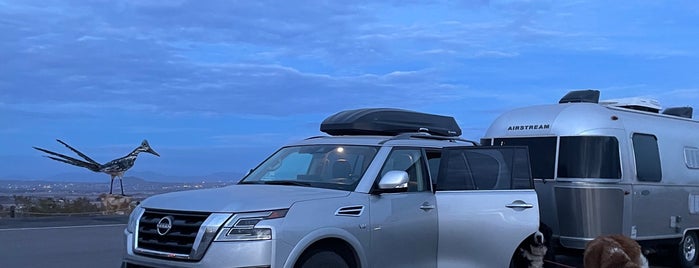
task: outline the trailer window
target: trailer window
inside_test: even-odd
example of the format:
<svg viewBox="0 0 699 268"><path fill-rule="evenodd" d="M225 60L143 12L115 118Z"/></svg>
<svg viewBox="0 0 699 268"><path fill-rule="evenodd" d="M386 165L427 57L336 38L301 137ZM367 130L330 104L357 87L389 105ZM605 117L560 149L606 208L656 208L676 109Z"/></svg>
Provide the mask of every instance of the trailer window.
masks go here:
<svg viewBox="0 0 699 268"><path fill-rule="evenodd" d="M640 181L657 182L661 181L662 175L657 139L654 135L634 133L632 138L633 142L634 153L636 164L637 179Z"/></svg>
<svg viewBox="0 0 699 268"><path fill-rule="evenodd" d="M561 137L559 150L558 175L559 178L588 178L619 179L621 174L618 140L614 137L604 136L573 136L571 137Z"/></svg>
<svg viewBox="0 0 699 268"><path fill-rule="evenodd" d="M554 177L555 158L556 150L556 137L531 137L529 138L501 138L495 139L493 145L498 146L527 146L529 150L529 154L531 159L531 169L532 177L536 179L553 179Z"/></svg>

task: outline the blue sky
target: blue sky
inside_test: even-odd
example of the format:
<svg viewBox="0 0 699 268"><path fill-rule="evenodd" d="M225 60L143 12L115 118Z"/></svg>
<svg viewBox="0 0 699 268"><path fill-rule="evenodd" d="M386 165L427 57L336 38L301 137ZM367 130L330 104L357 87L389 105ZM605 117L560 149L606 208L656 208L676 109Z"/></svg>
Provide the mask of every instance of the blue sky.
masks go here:
<svg viewBox="0 0 699 268"><path fill-rule="evenodd" d="M692 1L631 1L610 3L606 1L316 1L242 1L110 0L100 1L0 0L0 178L42 178L70 172L92 173L44 158L32 146L68 153L55 139L66 141L101 163L125 155L146 139L162 157L142 154L129 173L152 172L175 176L196 176L219 172L245 172L282 144L320 134L319 121L340 110L370 107L393 107L455 116L462 127L465 138L479 139L493 119L506 110L523 106L556 102L566 92L576 89L600 89L603 99L638 96L655 98L664 106L699 106L699 4Z"/></svg>

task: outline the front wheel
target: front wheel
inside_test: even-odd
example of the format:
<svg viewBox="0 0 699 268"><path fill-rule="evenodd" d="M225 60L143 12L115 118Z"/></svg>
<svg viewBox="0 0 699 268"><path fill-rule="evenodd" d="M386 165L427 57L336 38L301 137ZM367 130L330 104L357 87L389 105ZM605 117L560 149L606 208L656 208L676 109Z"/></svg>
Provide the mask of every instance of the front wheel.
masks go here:
<svg viewBox="0 0 699 268"><path fill-rule="evenodd" d="M687 268L693 267L697 260L698 255L697 248L699 244L696 233L692 232L687 232L678 247L678 259L680 267Z"/></svg>
<svg viewBox="0 0 699 268"><path fill-rule="evenodd" d="M314 250L313 252L309 252L303 256L298 265L294 266L297 268L350 268L347 263L340 254L330 250Z"/></svg>

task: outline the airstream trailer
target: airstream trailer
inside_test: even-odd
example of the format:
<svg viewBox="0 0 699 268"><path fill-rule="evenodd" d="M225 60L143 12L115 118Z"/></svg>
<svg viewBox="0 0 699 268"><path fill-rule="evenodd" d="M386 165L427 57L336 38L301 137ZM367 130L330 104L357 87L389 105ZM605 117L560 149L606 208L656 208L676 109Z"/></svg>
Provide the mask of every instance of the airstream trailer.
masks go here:
<svg viewBox="0 0 699 268"><path fill-rule="evenodd" d="M639 98L599 101L599 90L571 91L556 104L525 107L506 112L494 121L481 141L482 145L525 145L529 147L533 175L539 200L541 221L553 230L555 240L564 248L583 249L587 243L599 235L612 234L624 234L637 240L648 254L672 246L677 253L680 266L689 267L696 262L699 226L699 121L692 120L692 108L688 107L661 109L657 101Z"/></svg>

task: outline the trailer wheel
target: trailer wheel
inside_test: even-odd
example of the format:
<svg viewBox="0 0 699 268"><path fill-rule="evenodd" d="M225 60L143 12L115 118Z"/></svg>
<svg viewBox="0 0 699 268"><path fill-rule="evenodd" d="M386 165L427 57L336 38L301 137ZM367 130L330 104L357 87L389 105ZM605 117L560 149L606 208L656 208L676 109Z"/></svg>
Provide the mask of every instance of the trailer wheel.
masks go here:
<svg viewBox="0 0 699 268"><path fill-rule="evenodd" d="M331 250L317 249L306 253L301 257L299 264L295 267L302 268L349 268L349 266L342 256L336 252Z"/></svg>
<svg viewBox="0 0 699 268"><path fill-rule="evenodd" d="M699 252L697 251L697 247L699 244L696 233L692 232L687 232L679 245L678 252L677 250L678 255L678 259L680 267L688 268L693 267L696 262L699 255Z"/></svg>

